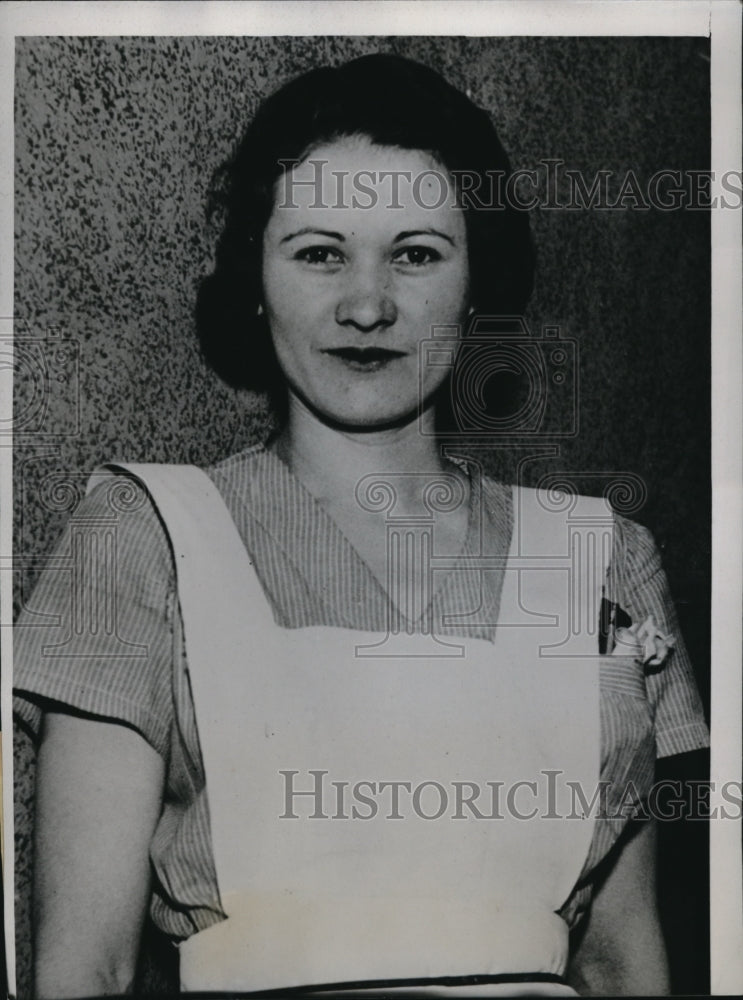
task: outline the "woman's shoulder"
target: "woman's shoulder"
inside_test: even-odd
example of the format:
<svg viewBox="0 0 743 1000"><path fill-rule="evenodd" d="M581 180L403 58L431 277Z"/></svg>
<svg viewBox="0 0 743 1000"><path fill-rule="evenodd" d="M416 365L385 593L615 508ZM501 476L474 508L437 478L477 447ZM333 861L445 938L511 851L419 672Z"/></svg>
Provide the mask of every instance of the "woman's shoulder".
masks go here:
<svg viewBox="0 0 743 1000"><path fill-rule="evenodd" d="M653 532L647 527L629 517L619 513L614 513L615 531L615 547L632 557L636 562L657 564L660 568L660 553Z"/></svg>
<svg viewBox="0 0 743 1000"><path fill-rule="evenodd" d="M91 488L69 519L53 553L22 608L14 629L14 682L17 714L34 730L38 729L41 707L51 702L97 717L124 722L141 732L157 751L166 756L170 723L172 642L175 575L167 534L144 484L129 474L99 474L92 477Z"/></svg>
<svg viewBox="0 0 743 1000"><path fill-rule="evenodd" d="M109 533L117 566L117 577L121 580L145 575L152 586L158 579L164 588L172 586L173 573L172 560L167 530L145 482L122 467L114 467L106 471L97 471L91 477L87 494L75 510L67 524L59 545L69 544L70 534L82 532L87 538L103 531Z"/></svg>
<svg viewBox="0 0 743 1000"><path fill-rule="evenodd" d="M121 465L98 469L89 476L86 493L78 501L67 520L47 562L46 569L47 575L66 565L69 558L74 560L76 569L98 567L100 560L92 560L95 555L100 555L104 562L111 559L114 565L105 565L110 570L115 570L116 579L122 578L122 559L142 562L142 569L147 566L150 573L160 564L166 572L170 561L168 551L167 532L145 482Z"/></svg>
<svg viewBox="0 0 743 1000"><path fill-rule="evenodd" d="M483 472L479 477L480 488L486 510L504 512L511 519L522 521L527 525L548 522L554 525L563 524L567 527L571 523L588 528L592 522L598 527L613 529L615 544L641 550L652 550L654 546L652 536L648 530L617 513L606 497L579 493L559 488L547 488L507 482Z"/></svg>

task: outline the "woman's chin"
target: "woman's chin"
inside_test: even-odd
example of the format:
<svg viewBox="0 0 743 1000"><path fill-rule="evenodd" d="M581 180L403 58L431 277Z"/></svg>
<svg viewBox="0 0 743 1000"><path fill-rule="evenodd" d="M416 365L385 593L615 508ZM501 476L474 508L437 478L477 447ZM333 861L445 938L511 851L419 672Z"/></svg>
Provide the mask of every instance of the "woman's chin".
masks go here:
<svg viewBox="0 0 743 1000"><path fill-rule="evenodd" d="M372 433L401 428L413 424L418 420L419 412L417 407L407 410L395 410L381 411L377 409L327 409L321 412L316 410L316 414L327 426L354 433Z"/></svg>

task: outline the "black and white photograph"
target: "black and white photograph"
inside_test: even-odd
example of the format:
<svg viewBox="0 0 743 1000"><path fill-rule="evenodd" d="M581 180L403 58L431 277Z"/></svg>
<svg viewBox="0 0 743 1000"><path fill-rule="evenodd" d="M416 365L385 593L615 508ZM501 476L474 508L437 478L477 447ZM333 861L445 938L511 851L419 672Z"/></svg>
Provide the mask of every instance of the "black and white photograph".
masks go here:
<svg viewBox="0 0 743 1000"><path fill-rule="evenodd" d="M743 197L740 151L740 6L734 3L419 3L14 4L3 25L9 174L3 173L1 503L4 867L7 992L21 1000L123 996L434 997L705 995L736 991L743 953L740 631L740 245L734 243ZM729 133L719 122L725 24L739 69Z"/></svg>

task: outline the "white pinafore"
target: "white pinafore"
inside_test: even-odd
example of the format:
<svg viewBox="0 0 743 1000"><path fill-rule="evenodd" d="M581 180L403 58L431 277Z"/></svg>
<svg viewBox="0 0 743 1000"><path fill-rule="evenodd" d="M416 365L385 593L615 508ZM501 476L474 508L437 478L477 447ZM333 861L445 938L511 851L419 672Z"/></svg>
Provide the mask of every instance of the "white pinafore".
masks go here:
<svg viewBox="0 0 743 1000"><path fill-rule="evenodd" d="M556 912L565 902L583 868L595 820L575 813L574 781L590 801L599 779L599 657L595 631L612 517L602 499L576 498L569 525L564 511L547 510L534 490L514 489L514 523L495 642L416 635L388 636L330 627L279 628L229 512L211 480L194 466L119 465L145 483L168 530L173 548L190 678L206 777L213 849L221 906L228 918L180 943L182 991L244 991L344 985L367 996L413 991L425 996L574 995L568 986L552 981L517 983L518 974L563 976L568 959L568 928Z"/></svg>

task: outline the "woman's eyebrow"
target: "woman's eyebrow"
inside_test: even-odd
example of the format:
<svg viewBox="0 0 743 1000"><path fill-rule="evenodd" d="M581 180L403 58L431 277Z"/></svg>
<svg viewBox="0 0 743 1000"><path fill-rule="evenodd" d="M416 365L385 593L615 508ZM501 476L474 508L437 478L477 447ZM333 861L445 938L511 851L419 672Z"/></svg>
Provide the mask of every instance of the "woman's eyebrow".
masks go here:
<svg viewBox="0 0 743 1000"><path fill-rule="evenodd" d="M342 242L346 239L341 233L318 229L311 227L304 227L283 237L279 242L281 244L300 236L309 234L328 237Z"/></svg>
<svg viewBox="0 0 743 1000"><path fill-rule="evenodd" d="M427 228L418 230L404 231L396 236L393 242L397 243L406 239L423 235L432 235L437 236L449 242L452 246L456 246L456 242L453 237L441 231L434 228Z"/></svg>

